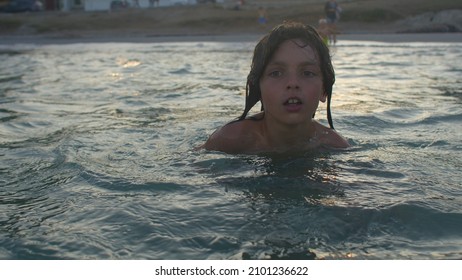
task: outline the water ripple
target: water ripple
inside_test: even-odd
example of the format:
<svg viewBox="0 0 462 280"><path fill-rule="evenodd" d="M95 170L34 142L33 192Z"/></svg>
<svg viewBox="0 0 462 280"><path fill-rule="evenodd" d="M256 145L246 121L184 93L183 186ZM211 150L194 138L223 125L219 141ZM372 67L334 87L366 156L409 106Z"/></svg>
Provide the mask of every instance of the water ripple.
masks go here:
<svg viewBox="0 0 462 280"><path fill-rule="evenodd" d="M254 43L234 42L230 43L187 42L183 43L27 45L1 48L2 66L0 70L0 259L392 259L456 259L461 257L461 175L461 68L457 63L462 56L460 44L341 42L332 50L337 77L333 95L332 112L336 129L353 144L353 148L339 152L314 152L290 157L238 156L195 150L216 128L240 115L244 105L245 85ZM321 104L317 117L325 124L325 104Z"/></svg>

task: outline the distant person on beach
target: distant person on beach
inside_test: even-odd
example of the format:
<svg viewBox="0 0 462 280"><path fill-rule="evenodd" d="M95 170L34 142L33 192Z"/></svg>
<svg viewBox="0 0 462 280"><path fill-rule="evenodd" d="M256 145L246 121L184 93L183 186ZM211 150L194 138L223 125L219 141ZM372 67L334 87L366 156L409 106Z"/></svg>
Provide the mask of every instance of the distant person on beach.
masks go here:
<svg viewBox="0 0 462 280"><path fill-rule="evenodd" d="M332 92L335 76L328 48L314 28L301 23L291 22L285 22L275 28L258 42L254 51L250 72L247 78L245 107L241 116L216 130L201 147L209 150L220 151L231 154L239 154L296 153L319 148L346 148L350 145L343 137L334 130L330 110ZM313 119L318 107L319 103L327 101L327 117L330 128L323 125ZM259 102L261 103L261 112L248 116L249 111Z"/></svg>
<svg viewBox="0 0 462 280"><path fill-rule="evenodd" d="M325 18L320 18L318 22L318 26L317 30L326 45L330 44L329 43L330 31L331 33L330 28Z"/></svg>
<svg viewBox="0 0 462 280"><path fill-rule="evenodd" d="M259 7L258 10L258 23L261 25L266 25L268 21L268 17L266 9L263 7Z"/></svg>
<svg viewBox="0 0 462 280"><path fill-rule="evenodd" d="M329 38L330 42L335 44L336 42L337 27L336 25L339 19L341 10L340 6L339 6L335 0L330 0L328 1L327 1L324 8L328 26L330 31L329 34Z"/></svg>

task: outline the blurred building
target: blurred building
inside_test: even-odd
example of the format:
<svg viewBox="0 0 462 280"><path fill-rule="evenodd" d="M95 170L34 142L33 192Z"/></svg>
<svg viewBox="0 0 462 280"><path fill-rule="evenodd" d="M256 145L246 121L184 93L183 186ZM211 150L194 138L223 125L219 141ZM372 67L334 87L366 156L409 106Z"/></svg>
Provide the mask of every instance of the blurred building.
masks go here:
<svg viewBox="0 0 462 280"><path fill-rule="evenodd" d="M61 10L62 11L79 10L83 10L84 8L85 0L39 0L43 3L44 10L53 11L57 11ZM90 2L93 0L88 0L86 1Z"/></svg>
<svg viewBox="0 0 462 280"><path fill-rule="evenodd" d="M136 6L134 0L39 0L42 4L44 10L51 11L73 11L77 10L90 11L108 11L114 4L116 2L115 4L124 4L119 6L129 7L133 8ZM231 0L159 0L159 6L164 7L178 5L194 5L202 3L224 3ZM150 8L151 6L150 0L138 0L139 8ZM7 5L11 0L0 0L0 7Z"/></svg>
<svg viewBox="0 0 462 280"><path fill-rule="evenodd" d="M118 0L46 0L44 1L54 2L53 6L54 5L58 4L60 10L68 11L81 9L87 11L105 11L109 10L111 6L111 2L114 2ZM159 6L185 5L197 4L197 0L159 0ZM149 0L138 0L139 6L141 8L146 8L150 7ZM134 0L120 0L117 2L126 2L127 5L134 7Z"/></svg>

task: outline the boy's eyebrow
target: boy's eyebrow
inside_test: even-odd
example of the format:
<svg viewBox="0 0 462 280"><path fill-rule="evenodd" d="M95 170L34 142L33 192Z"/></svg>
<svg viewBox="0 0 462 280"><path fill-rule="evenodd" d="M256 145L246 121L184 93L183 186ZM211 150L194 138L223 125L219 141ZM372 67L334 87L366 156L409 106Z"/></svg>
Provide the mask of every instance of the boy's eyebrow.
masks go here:
<svg viewBox="0 0 462 280"><path fill-rule="evenodd" d="M300 64L304 65L318 65L318 61L315 59L310 59L306 61Z"/></svg>
<svg viewBox="0 0 462 280"><path fill-rule="evenodd" d="M315 59L310 59L305 61L304 61L300 63L299 62L299 66L307 66L318 65L318 61ZM269 62L268 65L275 66L283 66L288 64L283 61L271 61L273 62Z"/></svg>

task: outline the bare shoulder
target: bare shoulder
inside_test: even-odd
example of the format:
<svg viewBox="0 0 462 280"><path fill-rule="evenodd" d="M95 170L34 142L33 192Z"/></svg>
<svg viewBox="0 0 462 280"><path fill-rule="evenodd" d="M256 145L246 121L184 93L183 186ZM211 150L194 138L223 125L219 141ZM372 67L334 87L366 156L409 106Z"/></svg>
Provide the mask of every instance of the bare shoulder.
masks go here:
<svg viewBox="0 0 462 280"><path fill-rule="evenodd" d="M232 154L241 153L245 152L254 147L256 143L258 129L254 129L257 127L256 121L250 120L242 120L229 123L221 127L214 132L209 138L203 146L204 149L211 150L220 151Z"/></svg>
<svg viewBox="0 0 462 280"><path fill-rule="evenodd" d="M337 149L341 149L350 147L350 145L346 139L336 131L333 129L324 126L318 123L316 128L318 132L318 136L321 143L323 145L327 147Z"/></svg>

